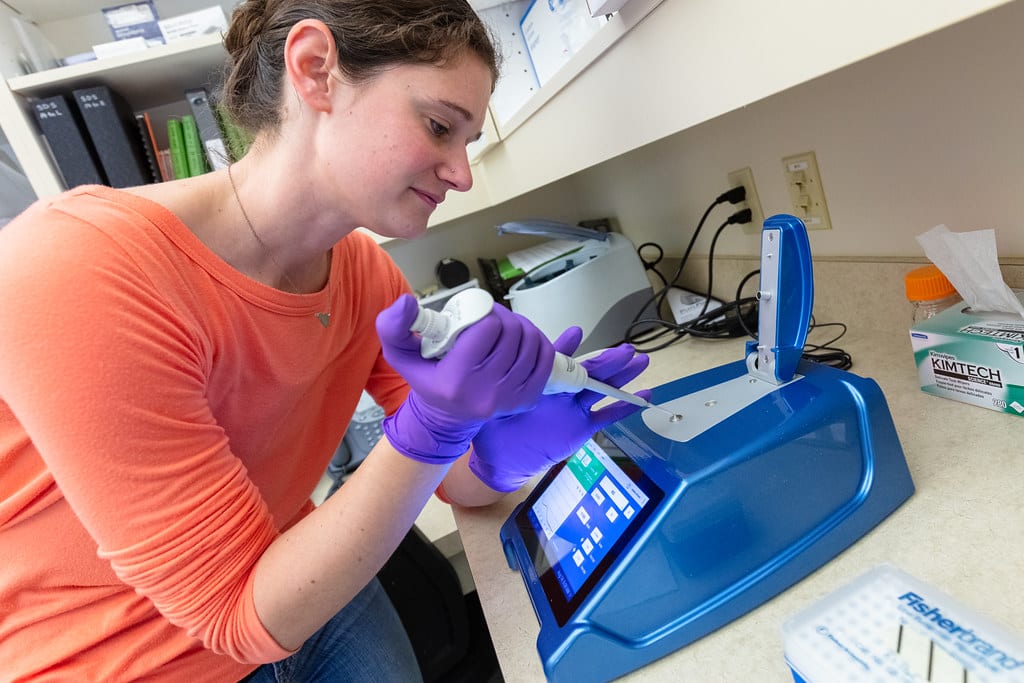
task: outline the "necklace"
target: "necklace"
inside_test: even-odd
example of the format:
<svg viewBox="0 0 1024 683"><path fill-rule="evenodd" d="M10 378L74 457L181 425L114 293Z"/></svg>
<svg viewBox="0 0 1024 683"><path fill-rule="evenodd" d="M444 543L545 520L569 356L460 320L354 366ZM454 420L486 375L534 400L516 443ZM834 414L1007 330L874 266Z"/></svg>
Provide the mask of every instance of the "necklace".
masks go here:
<svg viewBox="0 0 1024 683"><path fill-rule="evenodd" d="M239 197L237 189L232 173L232 165L227 165L227 172L235 200L241 212L246 224L254 238L266 255L279 271L291 289L293 293L302 293L301 289L290 277L286 271L275 258L273 253L260 237L254 227ZM331 315L329 311L314 313L315 316L323 327L328 327L330 323Z"/></svg>

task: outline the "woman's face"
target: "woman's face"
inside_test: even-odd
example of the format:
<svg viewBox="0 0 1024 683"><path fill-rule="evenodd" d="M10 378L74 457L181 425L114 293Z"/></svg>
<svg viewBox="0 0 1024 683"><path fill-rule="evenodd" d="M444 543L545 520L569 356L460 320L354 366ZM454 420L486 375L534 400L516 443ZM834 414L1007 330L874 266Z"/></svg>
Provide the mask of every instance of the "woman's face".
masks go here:
<svg viewBox="0 0 1024 683"><path fill-rule="evenodd" d="M328 145L332 152L326 159L328 170L336 179L332 184L342 199L342 211L361 226L387 237L413 238L424 234L428 219L449 190L468 191L473 183L465 146L479 137L492 86L490 69L475 54L467 53L441 67L430 65L402 65L386 70L369 82L340 88Z"/></svg>

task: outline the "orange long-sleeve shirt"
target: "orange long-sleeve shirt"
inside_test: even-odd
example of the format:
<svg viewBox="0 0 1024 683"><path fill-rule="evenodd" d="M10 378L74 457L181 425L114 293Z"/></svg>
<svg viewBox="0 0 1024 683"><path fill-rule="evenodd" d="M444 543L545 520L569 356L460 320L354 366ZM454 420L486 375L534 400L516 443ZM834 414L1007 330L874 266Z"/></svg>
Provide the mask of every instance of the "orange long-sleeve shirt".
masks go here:
<svg viewBox="0 0 1024 683"><path fill-rule="evenodd" d="M383 361L374 327L375 315L409 287L392 261L370 238L354 232L335 246L328 287L316 294L286 294L240 275L211 252L174 215L158 205L125 192L94 185L39 202L0 231L0 681L102 680L235 681L261 663L287 656L257 619L252 598L253 567L277 534L310 510L309 497L340 439L364 386L390 414L408 391L402 379ZM325 328L315 314L330 313L330 324Z"/></svg>

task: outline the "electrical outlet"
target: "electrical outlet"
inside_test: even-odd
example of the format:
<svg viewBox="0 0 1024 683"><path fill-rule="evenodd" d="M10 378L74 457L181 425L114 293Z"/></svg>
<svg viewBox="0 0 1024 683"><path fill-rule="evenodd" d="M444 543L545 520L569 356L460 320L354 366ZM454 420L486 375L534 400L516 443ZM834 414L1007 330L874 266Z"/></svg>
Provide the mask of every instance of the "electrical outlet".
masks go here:
<svg viewBox="0 0 1024 683"><path fill-rule="evenodd" d="M782 160L788 190L794 215L801 219L808 230L831 230L831 223L823 187L814 151L786 157Z"/></svg>
<svg viewBox="0 0 1024 683"><path fill-rule="evenodd" d="M758 234L762 231L764 217L754 181L753 174L749 166L729 173L727 177L730 189L742 185L746 190L746 201L732 208L738 211L745 207L750 208L752 216L751 222L742 225L745 234Z"/></svg>

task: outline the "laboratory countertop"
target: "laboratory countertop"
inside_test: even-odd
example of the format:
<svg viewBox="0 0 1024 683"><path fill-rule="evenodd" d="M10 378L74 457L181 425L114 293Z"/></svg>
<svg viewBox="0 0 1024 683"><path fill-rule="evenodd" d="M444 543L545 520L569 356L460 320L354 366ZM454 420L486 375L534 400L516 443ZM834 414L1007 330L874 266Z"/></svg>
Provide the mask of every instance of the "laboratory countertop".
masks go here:
<svg viewBox="0 0 1024 683"><path fill-rule="evenodd" d="M877 527L811 575L749 613L701 639L629 675L621 680L788 683L793 680L783 657L782 624L791 617L878 564L889 563L934 586L1014 632L1024 635L1024 451L1024 419L929 395L920 391L908 332L850 331L837 345L853 354L853 373L876 380L886 396L916 488L915 494ZM539 625L519 572L509 569L499 539L499 528L530 491L531 485L486 508L454 508L454 516L505 680L511 683L545 681L536 647ZM742 358L743 340L705 341L690 339L652 354L649 370L626 388L634 390L663 383Z"/></svg>

